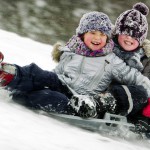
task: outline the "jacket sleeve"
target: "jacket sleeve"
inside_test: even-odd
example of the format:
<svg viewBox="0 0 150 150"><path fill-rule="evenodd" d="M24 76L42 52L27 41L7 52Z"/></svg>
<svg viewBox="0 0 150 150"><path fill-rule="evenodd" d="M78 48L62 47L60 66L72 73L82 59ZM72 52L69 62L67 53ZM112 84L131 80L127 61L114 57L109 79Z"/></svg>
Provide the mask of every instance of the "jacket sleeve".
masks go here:
<svg viewBox="0 0 150 150"><path fill-rule="evenodd" d="M126 63L118 57L116 56L114 60L113 59L112 72L113 78L122 84L131 85L142 85L147 91L149 98L150 96L150 80L139 72L137 69L133 68L129 67L131 66L126 65Z"/></svg>

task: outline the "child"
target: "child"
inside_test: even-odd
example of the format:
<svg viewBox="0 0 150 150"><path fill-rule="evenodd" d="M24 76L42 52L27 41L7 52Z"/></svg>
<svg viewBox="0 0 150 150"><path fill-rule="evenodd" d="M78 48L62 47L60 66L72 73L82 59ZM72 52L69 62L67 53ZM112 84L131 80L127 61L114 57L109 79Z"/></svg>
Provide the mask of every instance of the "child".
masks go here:
<svg viewBox="0 0 150 150"><path fill-rule="evenodd" d="M102 111L101 108L109 109L115 112L115 108L116 104L112 97L110 96L107 103L100 101L92 97L98 93L103 92L108 88L113 79L114 79L123 84L137 85L141 87L144 86L147 90L149 97L150 95L150 81L139 72L135 69L128 66L112 52L113 46L114 46L112 40L109 39L111 35L112 27L111 21L106 14L99 12L91 12L85 14L81 19L78 27L76 30L76 35L72 37L65 47L60 47L58 49L61 53L60 61L58 65L54 70L54 72L51 72L43 70L34 64L27 66L22 67L15 65L4 63L1 66L0 78L1 80L1 86L5 86L8 90L12 91L12 97L15 101L19 101L23 100L26 106L44 110L49 111L54 111L60 113L74 113L74 112L83 117L95 117L98 113ZM147 93L143 89L144 96L143 100L138 102L142 105L146 102L147 97ZM74 95L70 102L69 102L68 98L71 98L72 94ZM68 91L68 87L71 92L71 95ZM90 96L85 98L86 95ZM76 97L76 94L80 96ZM91 97L91 100L87 99Z"/></svg>
<svg viewBox="0 0 150 150"><path fill-rule="evenodd" d="M83 48L83 50L86 48L84 48L82 43L84 43L80 40L82 39L83 39L83 32L79 32L78 34L78 31L80 26L82 27L84 23L83 19L81 19L79 27L77 29L77 35L72 38L66 45L66 50L69 46L69 49L72 49L70 50L76 53L78 53L77 49L78 50L80 50L80 53ZM135 86L131 86L131 88L135 90L136 89L138 92L136 99L137 99L138 96L137 104L135 98L133 99L135 100L134 105L135 105L134 107L138 106L137 109L135 107L132 112L132 113L138 111L140 108L138 108L139 106L140 105L141 109L143 105L146 101L147 97L146 99L145 89L144 89L141 87L136 86L136 88ZM111 93L107 93L107 95L106 93L104 97L103 95L103 98L106 97L105 100L105 103L108 103L107 108L105 104L105 110L110 111L108 112L113 112L113 113L115 112L111 110L114 108L109 106L112 105L112 106L115 105L111 103L113 103L113 97L109 94ZM56 50L57 48L55 49L56 55L55 55L54 51L53 54L54 60L59 61L59 59L58 55L59 49L58 51ZM122 107L122 109L118 110L120 112L121 110L123 114L123 109L129 109L128 108L129 105L125 103L124 104L127 106L124 106L122 103L121 109ZM84 107L83 109L82 107L82 110L84 111L85 115L86 113L85 109L89 109ZM100 98L96 96L95 95L95 99L101 100L100 99ZM78 110L79 108L81 114L81 109L80 110L79 107L80 106L76 107L76 110L77 108ZM143 100L140 104L139 102L139 100L143 99ZM83 52L82 56L83 54L84 56L84 52L89 52L87 51L83 51L82 54ZM60 55L62 54L61 47L60 49L61 52ZM108 100L108 102L106 102L107 98ZM102 94L99 96L102 97ZM80 45L77 43L81 43ZM143 102L143 103L142 105L141 103ZM78 37L81 37L81 39L80 38ZM96 83L98 80L97 78L97 80ZM101 108L102 110L102 105ZM85 94L84 92L83 94ZM87 94L89 94L88 92ZM123 102L125 101L121 102L123 103ZM142 89L139 89L140 88ZM72 102L72 99L71 100ZM144 101L145 99L145 102Z"/></svg>
<svg viewBox="0 0 150 150"><path fill-rule="evenodd" d="M148 23L146 17L147 16L149 12L149 8L143 3L136 3L131 10L128 10L122 13L117 19L115 25L115 29L113 33L114 34L114 38L113 39L115 43L115 47L113 51L116 55L123 59L128 65L133 67L141 71L143 70L143 66L140 60L144 55L144 53L142 47L143 43L147 36L148 30Z"/></svg>
<svg viewBox="0 0 150 150"><path fill-rule="evenodd" d="M144 48L146 48L145 52L148 57L148 53L149 54L147 49L149 40L145 40L147 36L148 30L148 25L146 17L148 15L149 11L148 7L143 3L136 3L131 10L128 10L122 13L117 19L115 25L114 36L113 41L114 39L115 46L113 52L119 57L125 61L128 65L137 69L140 71L142 71L144 67L140 59L145 55L142 46L144 43ZM112 86L111 92L117 100L119 107L127 105L124 107L124 111L127 112L127 110L130 106L131 104L129 100L129 95L123 87L119 85ZM141 99L143 96L141 92L140 95L137 91L137 87L135 86L127 86L128 91L131 95L131 99L132 98L134 102L136 107L140 107L139 106L137 99ZM150 120L148 119L143 119L145 120L141 122L144 127L145 132L150 132L150 126L147 124L150 124ZM128 117L129 120L133 120L138 123L138 127L139 125L139 118L137 117L137 113L134 112L129 114ZM144 108L143 115L147 117L148 117L148 113L146 113L150 107L149 102L148 105ZM143 130L142 127L141 129L137 129L139 130ZM140 119L141 121L141 116ZM147 121L149 122L144 122Z"/></svg>

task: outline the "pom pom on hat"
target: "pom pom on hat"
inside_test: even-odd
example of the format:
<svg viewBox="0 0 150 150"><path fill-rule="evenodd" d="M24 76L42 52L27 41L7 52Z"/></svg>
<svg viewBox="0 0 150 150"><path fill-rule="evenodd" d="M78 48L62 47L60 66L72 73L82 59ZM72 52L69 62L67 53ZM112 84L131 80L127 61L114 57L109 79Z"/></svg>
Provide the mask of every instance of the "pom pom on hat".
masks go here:
<svg viewBox="0 0 150 150"><path fill-rule="evenodd" d="M137 4L133 5L133 9L134 9L140 12L144 15L147 16L149 13L149 9L145 4L140 2L141 3L135 3Z"/></svg>
<svg viewBox="0 0 150 150"><path fill-rule="evenodd" d="M148 23L146 17L147 16L149 12L149 8L143 3L139 2L141 3L136 3L131 10L128 10L122 13L117 19L115 25L114 35L123 34L124 34L128 35L137 39L140 45L142 45L144 40L146 39L148 31Z"/></svg>
<svg viewBox="0 0 150 150"><path fill-rule="evenodd" d="M78 27L77 26L76 33L77 35L81 35L89 31L96 30L100 31L107 35L109 37L111 37L112 29L112 24L108 16L105 14L101 12L96 11L92 11L94 12L91 12L84 14L80 20Z"/></svg>

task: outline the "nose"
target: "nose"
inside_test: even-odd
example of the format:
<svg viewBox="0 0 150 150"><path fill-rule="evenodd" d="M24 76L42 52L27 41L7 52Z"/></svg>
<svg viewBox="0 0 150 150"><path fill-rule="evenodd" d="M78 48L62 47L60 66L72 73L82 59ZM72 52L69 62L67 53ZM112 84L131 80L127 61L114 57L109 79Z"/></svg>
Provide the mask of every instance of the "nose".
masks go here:
<svg viewBox="0 0 150 150"><path fill-rule="evenodd" d="M133 38L129 35L126 35L126 38L131 39Z"/></svg>
<svg viewBox="0 0 150 150"><path fill-rule="evenodd" d="M98 34L96 34L95 37L96 40L100 40L101 38L102 37Z"/></svg>

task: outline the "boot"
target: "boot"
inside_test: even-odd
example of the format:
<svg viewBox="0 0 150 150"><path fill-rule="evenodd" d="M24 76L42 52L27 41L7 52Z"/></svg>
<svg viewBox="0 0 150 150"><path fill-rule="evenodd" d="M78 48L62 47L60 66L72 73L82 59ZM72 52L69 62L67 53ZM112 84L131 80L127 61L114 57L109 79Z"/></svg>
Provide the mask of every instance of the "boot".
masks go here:
<svg viewBox="0 0 150 150"><path fill-rule="evenodd" d="M16 73L16 67L13 65L5 63L0 63L0 87L7 86L13 79Z"/></svg>
<svg viewBox="0 0 150 150"><path fill-rule="evenodd" d="M0 51L0 63L3 61L4 57L4 56Z"/></svg>

